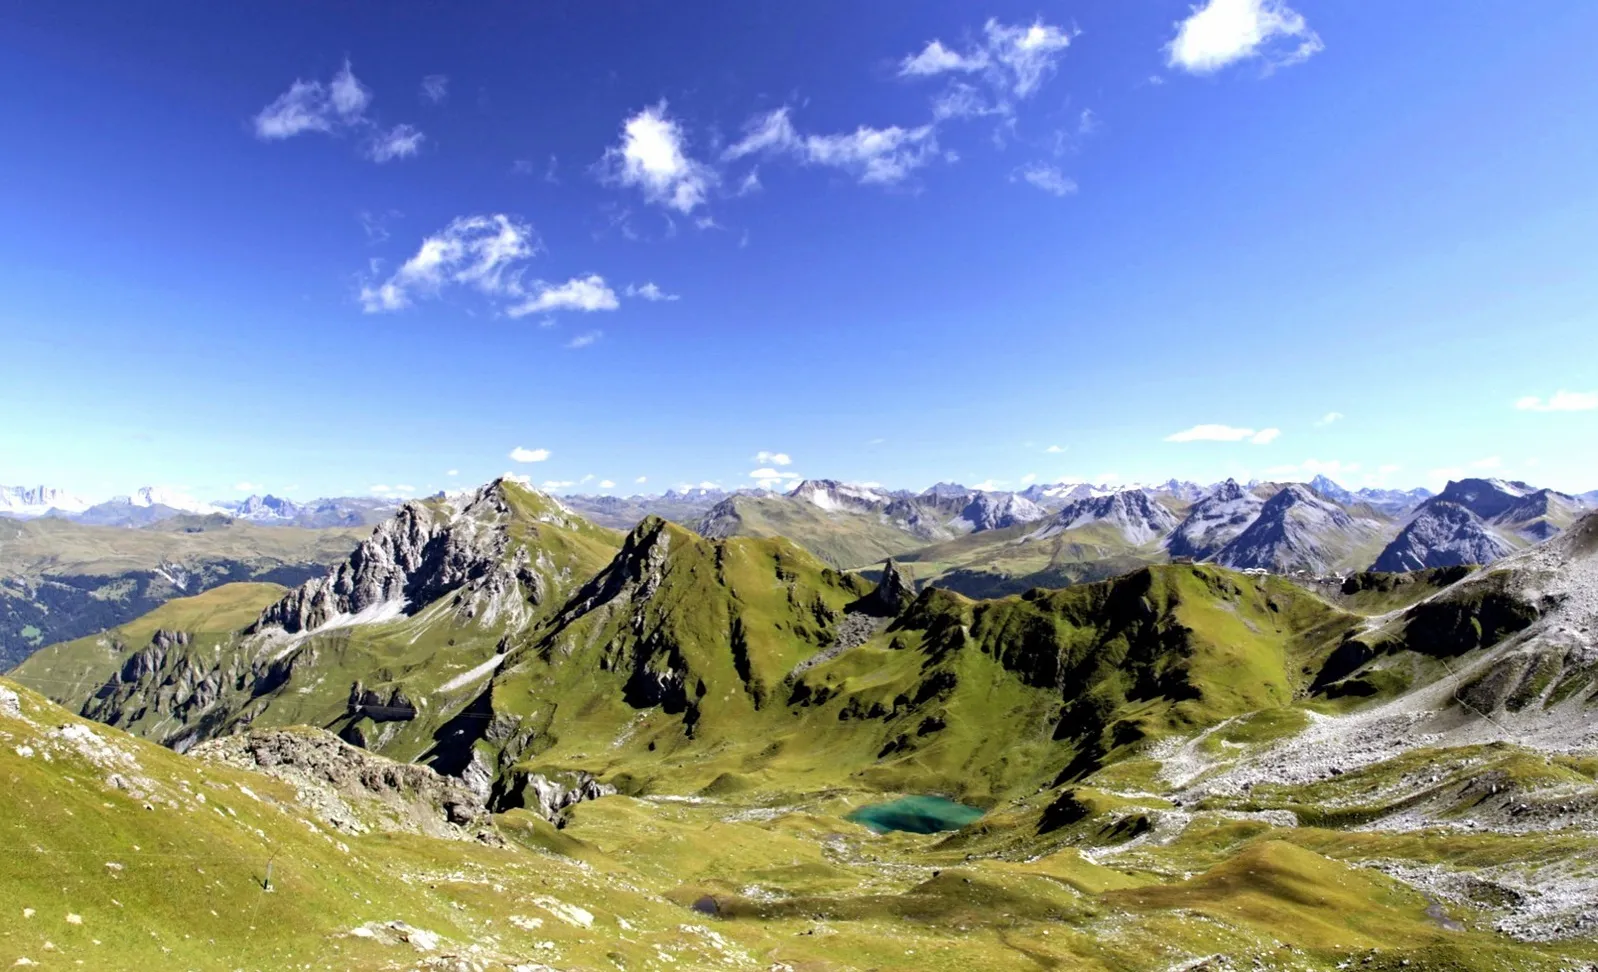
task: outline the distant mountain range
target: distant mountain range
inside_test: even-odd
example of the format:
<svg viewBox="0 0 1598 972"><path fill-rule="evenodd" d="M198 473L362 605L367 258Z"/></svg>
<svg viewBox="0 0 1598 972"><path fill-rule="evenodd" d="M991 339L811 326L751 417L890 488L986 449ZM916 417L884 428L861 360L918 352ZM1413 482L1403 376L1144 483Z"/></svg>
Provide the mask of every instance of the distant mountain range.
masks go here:
<svg viewBox="0 0 1598 972"><path fill-rule="evenodd" d="M601 526L625 530L651 515L689 526L708 538L786 536L840 569L867 566L891 557L908 559L918 581L934 580L984 593L1109 576L1132 565L1185 559L1280 573L1330 574L1369 569L1396 571L1488 562L1562 531L1585 509L1598 507L1598 491L1575 495L1497 479L1460 479L1435 496L1425 489L1348 489L1322 474L1307 483L1223 482L1207 486L1174 478L1158 484L1037 483L1018 491L983 490L945 481L919 492L825 479L802 480L790 490L693 488L630 497L578 495L560 497L562 505ZM404 504L393 498L343 497L299 502L271 495L205 502L171 488L149 487L96 504L55 487L0 487L0 517L65 519L89 525L143 527L191 515L263 525L313 528L373 526L389 518Z"/></svg>
<svg viewBox="0 0 1598 972"><path fill-rule="evenodd" d="M347 497L318 499L303 503L269 495L252 495L243 500L223 500L204 502L170 487L145 486L130 494L94 502L55 487L0 486L0 517L23 519L50 517L99 526L141 527L185 515L218 515L262 525L319 528L376 525L400 507L401 500L375 497Z"/></svg>

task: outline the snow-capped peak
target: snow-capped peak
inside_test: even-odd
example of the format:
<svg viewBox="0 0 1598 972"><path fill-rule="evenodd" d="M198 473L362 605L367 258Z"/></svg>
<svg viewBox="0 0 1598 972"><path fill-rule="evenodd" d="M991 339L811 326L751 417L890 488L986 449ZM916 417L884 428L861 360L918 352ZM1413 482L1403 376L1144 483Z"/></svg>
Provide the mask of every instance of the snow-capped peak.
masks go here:
<svg viewBox="0 0 1598 972"><path fill-rule="evenodd" d="M137 490L127 499L130 505L138 507L164 506L169 508L197 514L208 514L225 512L220 508L196 499L174 488L155 486L147 486Z"/></svg>
<svg viewBox="0 0 1598 972"><path fill-rule="evenodd" d="M0 486L0 514L21 517L41 516L53 509L69 513L81 512L91 506L90 502L60 489L41 485L33 487L11 486Z"/></svg>

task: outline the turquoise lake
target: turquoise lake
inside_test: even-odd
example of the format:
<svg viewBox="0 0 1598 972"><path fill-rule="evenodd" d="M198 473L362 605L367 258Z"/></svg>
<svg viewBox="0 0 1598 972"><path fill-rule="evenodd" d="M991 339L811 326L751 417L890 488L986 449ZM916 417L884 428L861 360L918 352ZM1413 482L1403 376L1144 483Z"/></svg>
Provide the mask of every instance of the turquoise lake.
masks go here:
<svg viewBox="0 0 1598 972"><path fill-rule="evenodd" d="M983 810L936 796L908 796L893 801L863 806L848 814L846 819L862 824L879 833L894 831L925 834L957 830L983 816Z"/></svg>

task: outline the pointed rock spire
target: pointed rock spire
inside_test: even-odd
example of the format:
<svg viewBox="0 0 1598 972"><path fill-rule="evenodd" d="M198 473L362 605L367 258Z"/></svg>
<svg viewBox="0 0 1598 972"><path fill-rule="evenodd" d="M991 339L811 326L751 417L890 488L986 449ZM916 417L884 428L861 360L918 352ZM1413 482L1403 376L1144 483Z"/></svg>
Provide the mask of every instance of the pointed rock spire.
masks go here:
<svg viewBox="0 0 1598 972"><path fill-rule="evenodd" d="M872 613L895 618L916 598L915 586L899 569L893 559L889 558L884 563L882 577L876 589L862 600L864 608Z"/></svg>

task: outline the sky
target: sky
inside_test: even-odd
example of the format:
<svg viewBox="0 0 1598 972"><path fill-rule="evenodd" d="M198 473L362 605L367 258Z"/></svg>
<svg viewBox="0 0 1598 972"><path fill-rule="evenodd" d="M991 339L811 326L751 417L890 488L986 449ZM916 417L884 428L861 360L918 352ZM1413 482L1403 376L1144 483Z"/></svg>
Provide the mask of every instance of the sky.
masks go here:
<svg viewBox="0 0 1598 972"><path fill-rule="evenodd" d="M553 491L644 493L691 484L783 486L813 476L917 489L942 479L1012 489L1032 482L1305 479L1322 472L1348 486L1440 486L1451 477L1491 474L1577 492L1598 488L1598 63L1589 56L1598 5L1562 3L1355 4L1317 0L856 3L703 3L290 5L244 1L229 4L13 3L0 18L0 484L57 486L93 499L159 483L206 498L430 493L512 473Z"/></svg>

